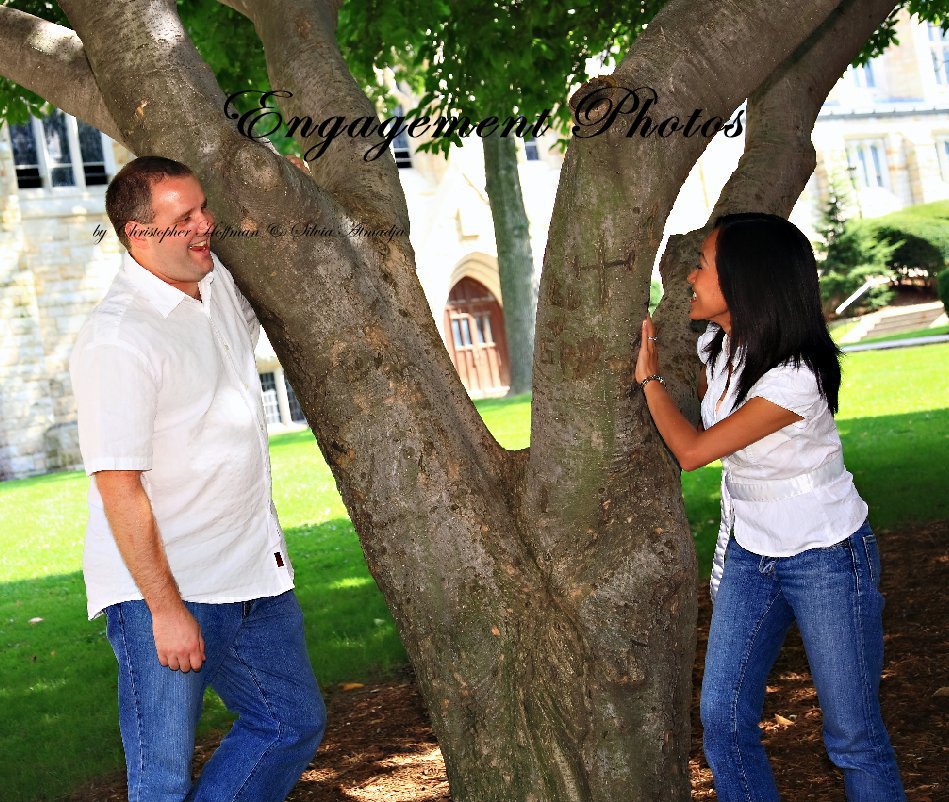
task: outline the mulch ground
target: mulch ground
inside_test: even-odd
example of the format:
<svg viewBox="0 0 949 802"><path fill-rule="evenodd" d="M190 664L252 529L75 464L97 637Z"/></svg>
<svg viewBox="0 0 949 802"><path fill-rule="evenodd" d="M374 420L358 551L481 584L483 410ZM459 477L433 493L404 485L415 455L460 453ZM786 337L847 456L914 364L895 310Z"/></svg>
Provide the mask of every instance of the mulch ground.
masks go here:
<svg viewBox="0 0 949 802"><path fill-rule="evenodd" d="M886 658L881 690L883 713L898 757L910 802L936 802L949 799L949 745L946 738L949 704L949 650L945 631L949 520L899 531L879 532L883 564L882 588L887 598L884 621ZM444 765L425 710L408 673L401 679L350 690L331 689L328 732L315 760L289 798L293 802L437 802L451 800ZM789 637L769 682L763 727L765 742L783 798L791 802L836 802L844 798L841 776L825 755L821 740L821 715L800 640L795 630ZM715 800L710 771L702 758L697 689L693 705L692 800ZM69 802L108 802L125 799L124 780L108 776L69 797ZM700 592L698 651L694 679L698 690L711 610L706 591ZM196 769L216 747L215 739L198 745Z"/></svg>

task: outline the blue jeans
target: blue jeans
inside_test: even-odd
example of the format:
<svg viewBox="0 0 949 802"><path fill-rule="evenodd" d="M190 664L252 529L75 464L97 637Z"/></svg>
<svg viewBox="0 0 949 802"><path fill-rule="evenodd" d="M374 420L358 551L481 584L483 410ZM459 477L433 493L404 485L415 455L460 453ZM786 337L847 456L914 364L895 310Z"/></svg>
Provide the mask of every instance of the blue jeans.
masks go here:
<svg viewBox="0 0 949 802"><path fill-rule="evenodd" d="M867 522L850 537L830 547L810 549L791 557L777 558L753 554L730 540L723 577L714 603L701 697L704 748L720 802L771 802L780 798L761 741L759 730L767 677L792 622L797 621L823 714L823 739L830 758L843 772L848 802L897 802L905 799L896 761L880 712L878 694L883 655L882 620L883 598L879 592L880 560L874 535Z"/></svg>
<svg viewBox="0 0 949 802"><path fill-rule="evenodd" d="M145 601L122 602L106 608L108 637L117 657L120 726L128 770L129 802L276 802L284 799L309 763L324 733L325 709L305 647L301 609L293 591L278 596L228 604L185 603L202 628L206 661L199 672L174 671L159 664L152 635L152 618ZM199 720L204 692L211 685L238 720L205 766L198 781L192 787L191 768L196 727Z"/></svg>

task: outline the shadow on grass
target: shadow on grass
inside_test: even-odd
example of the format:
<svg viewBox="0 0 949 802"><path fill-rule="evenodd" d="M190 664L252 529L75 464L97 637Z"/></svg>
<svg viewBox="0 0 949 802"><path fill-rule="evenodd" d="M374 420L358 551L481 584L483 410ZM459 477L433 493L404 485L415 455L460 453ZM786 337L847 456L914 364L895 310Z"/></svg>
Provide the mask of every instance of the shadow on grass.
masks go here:
<svg viewBox="0 0 949 802"><path fill-rule="evenodd" d="M115 659L105 635L105 617L87 621L81 572L0 584L0 708L3 712L0 721L0 798L7 802L59 799L74 787L92 777L122 769L123 761L117 723ZM372 681L406 662L406 656L378 588L370 575L349 519L339 518L319 524L288 530L289 549L296 572L297 593L304 611L308 645L316 674L325 689L344 681ZM229 727L231 717L214 693L206 698L201 730Z"/></svg>
<svg viewBox="0 0 949 802"><path fill-rule="evenodd" d="M844 456L848 468L854 476L857 488L870 507L870 521L876 528L891 528L915 522L949 518L949 496L946 492L946 475L949 463L949 410L945 408L909 414L847 419L837 422L844 444Z"/></svg>

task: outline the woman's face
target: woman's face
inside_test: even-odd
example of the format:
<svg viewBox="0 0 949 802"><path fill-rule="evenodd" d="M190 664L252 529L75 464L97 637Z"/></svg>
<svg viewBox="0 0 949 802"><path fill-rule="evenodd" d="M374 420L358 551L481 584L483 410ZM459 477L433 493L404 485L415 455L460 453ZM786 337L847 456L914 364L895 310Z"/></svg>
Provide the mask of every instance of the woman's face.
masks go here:
<svg viewBox="0 0 949 802"><path fill-rule="evenodd" d="M730 312L719 285L716 263L716 244L718 236L718 230L714 228L704 241L700 252L698 267L688 275L687 280L693 291L690 309L690 318L694 320L708 320L721 326L726 333L730 332L731 324Z"/></svg>

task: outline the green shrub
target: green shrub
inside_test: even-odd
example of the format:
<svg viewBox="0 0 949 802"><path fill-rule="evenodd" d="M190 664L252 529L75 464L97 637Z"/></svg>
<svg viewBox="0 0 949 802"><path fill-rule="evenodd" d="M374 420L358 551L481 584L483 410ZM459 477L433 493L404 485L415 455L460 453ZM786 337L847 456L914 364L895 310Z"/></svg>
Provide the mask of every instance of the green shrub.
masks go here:
<svg viewBox="0 0 949 802"><path fill-rule="evenodd" d="M832 269L825 272L820 276L819 281L825 312L830 312L864 284L867 280L881 275L880 266L872 265L862 265L842 271ZM864 311L872 311L884 307L892 300L894 292L888 284L880 284L869 289L855 302L851 310L859 308Z"/></svg>
<svg viewBox="0 0 949 802"><path fill-rule="evenodd" d="M878 239L873 228L860 221L848 221L837 225L832 231L825 228L826 243L822 249L826 257L819 267L821 272L820 281L821 293L825 311L829 313L871 278L893 276L888 263L896 246ZM892 298L893 292L888 284L881 284L870 289L855 302L855 307L869 312L886 305Z"/></svg>
<svg viewBox="0 0 949 802"><path fill-rule="evenodd" d="M949 315L949 269L945 269L937 274L936 278L938 298L942 301L947 313Z"/></svg>
<svg viewBox="0 0 949 802"><path fill-rule="evenodd" d="M925 271L928 280L932 283L936 274L945 267L949 256L949 200L907 207L899 211L866 222L876 237L894 247L888 263L898 274L905 277L914 269Z"/></svg>

